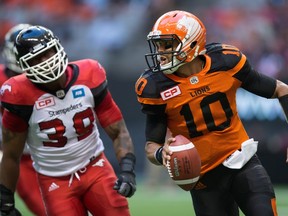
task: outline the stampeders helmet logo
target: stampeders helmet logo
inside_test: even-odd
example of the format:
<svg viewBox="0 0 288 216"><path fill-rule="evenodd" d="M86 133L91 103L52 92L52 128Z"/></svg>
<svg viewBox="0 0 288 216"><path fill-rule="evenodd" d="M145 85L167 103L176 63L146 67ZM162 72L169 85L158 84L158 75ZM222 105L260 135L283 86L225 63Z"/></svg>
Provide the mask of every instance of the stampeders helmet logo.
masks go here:
<svg viewBox="0 0 288 216"><path fill-rule="evenodd" d="M32 52L35 53L44 48L45 46L42 44L40 43L36 45L37 46L32 47Z"/></svg>

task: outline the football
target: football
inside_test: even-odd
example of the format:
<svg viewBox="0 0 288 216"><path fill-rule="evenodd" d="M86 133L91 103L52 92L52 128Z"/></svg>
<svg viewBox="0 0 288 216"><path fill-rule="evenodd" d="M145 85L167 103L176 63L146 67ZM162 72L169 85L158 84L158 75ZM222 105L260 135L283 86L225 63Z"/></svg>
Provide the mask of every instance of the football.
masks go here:
<svg viewBox="0 0 288 216"><path fill-rule="evenodd" d="M171 159L167 164L167 169L170 176L177 185L181 188L186 191L193 189L199 179L200 175L201 167L201 160L197 150L194 145L190 140L185 137L181 135L175 136L176 141L172 142L169 147L172 152Z"/></svg>

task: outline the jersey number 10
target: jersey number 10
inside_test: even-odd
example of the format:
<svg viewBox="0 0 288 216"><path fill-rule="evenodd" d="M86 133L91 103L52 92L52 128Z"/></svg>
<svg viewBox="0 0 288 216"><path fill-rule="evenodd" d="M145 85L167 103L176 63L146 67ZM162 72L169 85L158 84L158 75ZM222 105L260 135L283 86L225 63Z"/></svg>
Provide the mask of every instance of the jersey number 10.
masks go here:
<svg viewBox="0 0 288 216"><path fill-rule="evenodd" d="M229 127L233 113L228 100L225 93L218 92L211 95L207 96L201 101L200 105L203 117L207 127L208 131L221 131L228 127ZM182 106L180 113L184 117L189 133L190 138L197 137L203 135L203 132L199 131L197 131L197 126L196 126L192 112L190 108L189 103L187 103ZM226 120L219 125L216 125L209 105L218 101L219 101L224 111L226 118Z"/></svg>

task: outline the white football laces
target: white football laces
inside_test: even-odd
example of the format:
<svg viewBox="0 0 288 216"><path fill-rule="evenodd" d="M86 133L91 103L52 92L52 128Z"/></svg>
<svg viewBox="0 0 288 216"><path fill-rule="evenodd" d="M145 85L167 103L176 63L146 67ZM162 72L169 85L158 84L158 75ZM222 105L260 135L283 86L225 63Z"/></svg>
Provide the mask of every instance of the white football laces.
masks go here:
<svg viewBox="0 0 288 216"><path fill-rule="evenodd" d="M173 178L173 174L171 170L170 161L167 161L166 163L166 167L168 171L169 176L172 178Z"/></svg>

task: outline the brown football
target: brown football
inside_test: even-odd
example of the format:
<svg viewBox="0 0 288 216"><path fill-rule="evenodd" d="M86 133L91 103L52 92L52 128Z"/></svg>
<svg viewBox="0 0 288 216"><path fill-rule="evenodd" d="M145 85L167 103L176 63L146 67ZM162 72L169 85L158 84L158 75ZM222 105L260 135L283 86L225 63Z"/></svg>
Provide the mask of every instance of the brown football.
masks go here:
<svg viewBox="0 0 288 216"><path fill-rule="evenodd" d="M194 145L190 140L185 137L181 135L175 136L176 141L172 142L169 147L172 152L171 159L167 164L168 172L170 176L179 187L186 191L193 189L199 179L200 175L201 167L201 160L197 150Z"/></svg>

